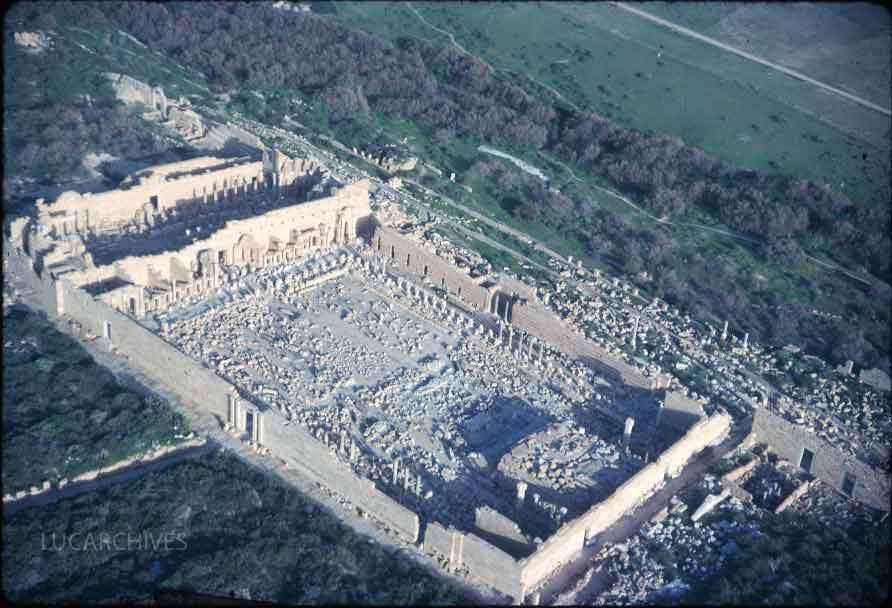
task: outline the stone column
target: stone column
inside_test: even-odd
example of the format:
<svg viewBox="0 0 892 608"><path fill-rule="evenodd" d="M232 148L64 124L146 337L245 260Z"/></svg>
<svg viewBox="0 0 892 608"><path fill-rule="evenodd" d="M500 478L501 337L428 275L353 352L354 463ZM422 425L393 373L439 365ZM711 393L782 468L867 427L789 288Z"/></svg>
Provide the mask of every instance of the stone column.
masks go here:
<svg viewBox="0 0 892 608"><path fill-rule="evenodd" d="M528 488L528 484L523 481L519 481L516 486L517 496L517 501L522 504L525 500L526 493Z"/></svg>
<svg viewBox="0 0 892 608"><path fill-rule="evenodd" d="M637 336L639 325L640 315L635 317L633 332L632 341L632 349L635 350L637 349Z"/></svg>
<svg viewBox="0 0 892 608"><path fill-rule="evenodd" d="M724 341L727 339L728 323L727 319L724 323L723 332L722 330L721 340Z"/></svg>
<svg viewBox="0 0 892 608"><path fill-rule="evenodd" d="M393 485L396 485L398 483L399 467L399 459L398 459L393 462L392 466L393 472Z"/></svg>
<svg viewBox="0 0 892 608"><path fill-rule="evenodd" d="M634 418L627 417L625 421L624 429L623 442L625 447L628 448L632 432L635 422Z"/></svg>

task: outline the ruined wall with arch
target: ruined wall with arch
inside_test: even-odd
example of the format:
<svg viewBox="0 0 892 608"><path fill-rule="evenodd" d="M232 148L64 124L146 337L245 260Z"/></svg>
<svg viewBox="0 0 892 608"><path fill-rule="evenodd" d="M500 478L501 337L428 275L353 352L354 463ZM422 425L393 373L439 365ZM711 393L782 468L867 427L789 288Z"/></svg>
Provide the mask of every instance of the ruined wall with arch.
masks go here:
<svg viewBox="0 0 892 608"><path fill-rule="evenodd" d="M307 249L349 243L356 239L358 227L371 213L368 194L368 180L362 180L342 188L333 196L270 211L254 218L230 221L208 238L196 241L180 250L155 255L126 257L108 265L70 273L65 277L75 285L86 286L116 277L136 287L139 293L127 288L102 298L119 310L140 317L185 297L199 294L218 286L220 269L223 265L259 267L286 262L298 258Z"/></svg>

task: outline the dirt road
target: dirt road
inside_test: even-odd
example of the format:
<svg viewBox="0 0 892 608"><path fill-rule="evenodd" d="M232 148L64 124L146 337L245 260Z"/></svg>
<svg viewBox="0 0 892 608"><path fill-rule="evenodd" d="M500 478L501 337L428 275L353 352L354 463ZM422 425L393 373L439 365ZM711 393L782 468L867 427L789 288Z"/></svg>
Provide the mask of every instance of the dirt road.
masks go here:
<svg viewBox="0 0 892 608"><path fill-rule="evenodd" d="M862 98L830 85L807 76L799 72L769 61L765 59L723 43L714 39L621 2L612 3L621 9L653 22L686 36L691 37L703 42L780 72L797 79L808 83L835 94L860 105L888 116L892 116L892 110L880 106Z"/></svg>

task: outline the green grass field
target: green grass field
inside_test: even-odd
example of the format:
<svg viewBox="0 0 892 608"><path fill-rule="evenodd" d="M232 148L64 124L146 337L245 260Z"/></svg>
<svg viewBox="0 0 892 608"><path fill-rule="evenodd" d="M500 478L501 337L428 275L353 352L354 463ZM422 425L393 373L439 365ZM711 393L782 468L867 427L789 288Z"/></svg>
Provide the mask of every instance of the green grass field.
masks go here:
<svg viewBox="0 0 892 608"><path fill-rule="evenodd" d="M411 3L429 24L454 34L458 44L499 68L517 71L557 90L564 98L631 128L679 136L710 155L738 166L805 177L840 189L858 203L885 204L889 198L889 120L750 62L687 39L601 3L528 3ZM446 44L450 38L423 23L405 3L337 3L335 19L391 41L406 34ZM536 88L536 84L524 78L522 84Z"/></svg>
<svg viewBox="0 0 892 608"><path fill-rule="evenodd" d="M707 3L647 2L638 8L784 66L801 71L809 76L854 93L888 109L892 102L888 85L892 69L889 59L891 14L879 4L858 3L747 3L735 2Z"/></svg>

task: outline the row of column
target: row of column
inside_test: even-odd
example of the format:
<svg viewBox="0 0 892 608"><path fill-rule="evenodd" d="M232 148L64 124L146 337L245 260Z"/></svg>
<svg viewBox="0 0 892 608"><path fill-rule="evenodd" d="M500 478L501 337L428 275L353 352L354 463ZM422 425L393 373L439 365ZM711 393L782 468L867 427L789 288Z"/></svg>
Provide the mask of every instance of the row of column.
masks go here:
<svg viewBox="0 0 892 608"><path fill-rule="evenodd" d="M244 407L241 400L234 394L227 395L227 416L225 428L238 433L250 431L249 442L258 447L263 445L264 436L263 429L263 413L252 407Z"/></svg>

